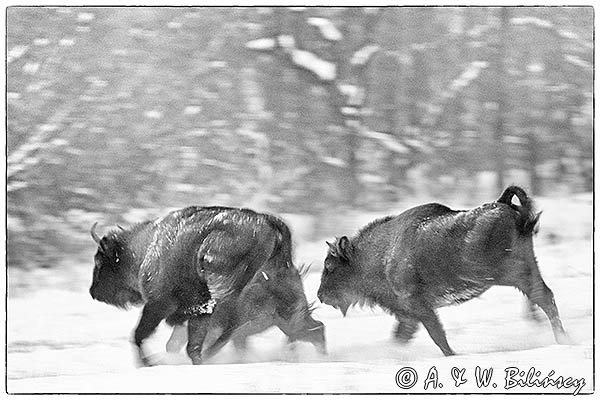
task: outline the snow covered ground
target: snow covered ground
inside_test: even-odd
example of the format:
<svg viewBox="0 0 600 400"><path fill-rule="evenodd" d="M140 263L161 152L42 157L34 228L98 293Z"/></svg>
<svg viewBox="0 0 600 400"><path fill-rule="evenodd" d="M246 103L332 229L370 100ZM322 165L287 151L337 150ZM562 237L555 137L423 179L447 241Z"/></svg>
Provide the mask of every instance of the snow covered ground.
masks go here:
<svg viewBox="0 0 600 400"><path fill-rule="evenodd" d="M7 323L7 389L9 393L367 393L446 393L450 392L507 393L527 392L574 393L575 387L521 388L505 389L505 368L517 367L526 373L531 367L540 372L538 379L561 376L585 380L581 393L593 391L593 357L592 198L590 194L566 199L538 199L538 205L544 210L540 235L536 239L536 252L543 276L554 293L564 324L574 341L573 345L556 345L549 324L545 318L539 323L524 319L524 297L512 288L493 288L480 297L464 304L438 310L450 344L459 355L445 358L422 327L410 345L397 345L390 337L394 319L379 309L351 309L345 319L331 307L320 305L313 315L326 324L329 354L321 357L309 344L298 344L294 349L287 346L282 332L272 329L252 338L249 352L242 357L229 345L205 365L192 367L183 353L169 358L170 365L139 369L134 366L130 337L140 310L122 311L92 300L87 291L89 282L74 274L70 289L46 286L9 297ZM298 244L295 254L298 261L321 262L326 247L320 242ZM412 367L418 375L416 384L410 389L401 389L396 383L396 373L403 367ZM171 331L162 325L147 347L160 354ZM476 366L486 369L493 368L492 380L487 387L478 388L475 379ZM305 287L309 300L315 299L320 277L316 271L306 276ZM424 390L425 379L436 371L439 385ZM456 388L453 377L461 371L452 368L464 369L465 383ZM93 265L80 266L90 278ZM357 223L357 227L373 217L365 215Z"/></svg>

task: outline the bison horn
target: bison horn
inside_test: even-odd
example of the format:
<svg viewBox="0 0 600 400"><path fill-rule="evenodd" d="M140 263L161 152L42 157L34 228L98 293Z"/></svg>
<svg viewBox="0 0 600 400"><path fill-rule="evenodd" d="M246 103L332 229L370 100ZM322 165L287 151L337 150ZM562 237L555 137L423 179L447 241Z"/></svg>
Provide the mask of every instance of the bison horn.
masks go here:
<svg viewBox="0 0 600 400"><path fill-rule="evenodd" d="M101 240L100 238L95 231L96 227L98 223L99 222L95 222L91 228L91 230L90 232L93 239L96 243L100 245Z"/></svg>

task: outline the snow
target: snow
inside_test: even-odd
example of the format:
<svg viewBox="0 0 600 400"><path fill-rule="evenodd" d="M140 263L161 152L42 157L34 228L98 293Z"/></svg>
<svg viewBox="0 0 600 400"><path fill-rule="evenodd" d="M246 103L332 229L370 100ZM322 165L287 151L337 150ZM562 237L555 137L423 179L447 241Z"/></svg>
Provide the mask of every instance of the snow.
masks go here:
<svg viewBox="0 0 600 400"><path fill-rule="evenodd" d="M468 65L458 78L451 82L449 86L449 91L445 91L443 97L449 97L454 96L454 93L463 88L469 85L472 81L478 77L482 69L487 68L489 64L484 61L474 61Z"/></svg>
<svg viewBox="0 0 600 400"><path fill-rule="evenodd" d="M319 17L311 17L307 19L307 24L318 27L320 31L324 38L330 41L339 41L343 38L342 34L336 27L330 19Z"/></svg>
<svg viewBox="0 0 600 400"><path fill-rule="evenodd" d="M364 95L364 89L360 86L348 84L338 84L338 89L347 97L346 104L354 106L359 106L363 104L365 96Z"/></svg>
<svg viewBox="0 0 600 400"><path fill-rule="evenodd" d="M147 118L152 119L161 119L163 115L161 111L155 110L148 110L144 112L144 116Z"/></svg>
<svg viewBox="0 0 600 400"><path fill-rule="evenodd" d="M336 77L336 64L320 58L316 55L308 51L292 48L294 49L285 49L290 55L293 63L315 74L320 79L326 81L333 81Z"/></svg>
<svg viewBox="0 0 600 400"><path fill-rule="evenodd" d="M270 50L274 48L276 43L274 38L260 38L258 39L252 40L246 43L245 47L252 50Z"/></svg>
<svg viewBox="0 0 600 400"><path fill-rule="evenodd" d="M459 91L470 85L473 81L479 77L481 71L490 65L484 61L473 61L467 65L459 77L453 80L448 87L448 88L441 92L440 98L436 101L440 104L428 104L428 113L427 120L430 126L435 125L435 120L442 112L446 103L451 99L456 97Z"/></svg>
<svg viewBox="0 0 600 400"><path fill-rule="evenodd" d="M583 68L592 70L593 66L591 64L584 60L576 56L572 55L564 55L565 60L572 64L576 65Z"/></svg>
<svg viewBox="0 0 600 400"><path fill-rule="evenodd" d="M354 53L350 61L351 65L363 65L367 63L372 55L381 48L377 45L370 44L363 47Z"/></svg>
<svg viewBox="0 0 600 400"><path fill-rule="evenodd" d="M26 54L29 49L29 46L23 45L19 45L12 47L7 53L7 63L9 64L14 61Z"/></svg>
<svg viewBox="0 0 600 400"><path fill-rule="evenodd" d="M77 14L77 20L80 22L87 22L91 21L95 19L95 15L92 13L82 13L84 12Z"/></svg>
<svg viewBox="0 0 600 400"><path fill-rule="evenodd" d="M200 106L186 106L183 112L186 115L194 115L200 113L202 109Z"/></svg>
<svg viewBox="0 0 600 400"><path fill-rule="evenodd" d="M346 167L347 163L342 159L340 158L323 155L321 155L320 157L319 155L319 160L329 165L342 168Z"/></svg>
<svg viewBox="0 0 600 400"><path fill-rule="evenodd" d="M293 36L287 35L279 35L276 39L272 38L262 38L253 40L246 43L245 47L249 49L266 51L267 50L273 50L277 44L290 56L292 63L299 67L303 68L314 74L320 79L324 81L331 81L335 79L337 73L335 63L320 58L315 54L305 50L299 49L295 47L295 40Z"/></svg>
<svg viewBox="0 0 600 400"><path fill-rule="evenodd" d="M475 37L479 37L484 33L492 28L493 27L489 24L478 24L471 28L467 33L468 36Z"/></svg>
<svg viewBox="0 0 600 400"><path fill-rule="evenodd" d="M526 68L528 72L536 73L540 73L544 71L545 69L545 67L543 63L532 63L528 65L527 64Z"/></svg>
<svg viewBox="0 0 600 400"><path fill-rule="evenodd" d="M405 146L396 140L392 135L385 133L365 129L360 131L364 136L372 138L378 140L382 144L389 150L401 154L407 154L410 150Z"/></svg>
<svg viewBox="0 0 600 400"><path fill-rule="evenodd" d="M329 306L319 305L313 316L325 323L329 355L319 355L310 344L287 345L281 331L271 329L250 339L248 353L239 355L230 344L203 366L191 366L184 353L167 355L163 350L171 331L163 324L148 341L146 348L171 364L139 369L135 367L130 339L139 315L139 309L123 311L92 300L87 291L93 265L80 265L81 273L69 277L69 290L55 284L43 285L20 296L9 296L7 308L7 389L9 393L379 393L504 393L539 392L572 394L575 387L555 388L520 387L504 390L505 368L516 367L525 372L533 367L542 374L540 379L550 375L585 379L584 394L592 391L592 358L593 352L592 321L592 194L588 193L556 199L537 198L538 209L543 210L540 233L535 240L537 258L546 283L553 290L562 319L573 340L573 345L556 345L548 321L535 322L524 318L524 297L514 288L494 287L480 297L460 305L438 309L450 344L459 355L445 358L424 329L420 328L413 341L406 345L397 344L390 338L395 319L378 308L371 309L351 308L346 318ZM298 263L313 262L313 268L304 281L309 302L315 300L320 278L319 271L326 245L317 239L296 244L295 255ZM401 390L395 383L396 373L403 367L412 367L418 375L416 386ZM493 381L498 387L477 388L474 377L476 366L493 369ZM357 213L348 224L357 229L382 213ZM424 389L424 382L434 366L443 387ZM457 388L452 377L453 367L465 369L466 383ZM449 204L456 209L462 205ZM294 218L290 218L293 231Z"/></svg>
<svg viewBox="0 0 600 400"><path fill-rule="evenodd" d="M276 38L280 46L285 49L290 49L295 47L295 40L293 36L289 35L280 35Z"/></svg>
<svg viewBox="0 0 600 400"><path fill-rule="evenodd" d="M39 157L35 157L33 154L43 147L48 136L48 134L58 130L58 126L55 124L48 123L46 124L39 125L35 133L31 136L29 140L14 151L7 158L8 169L7 174L8 177L13 177L23 170L29 165L35 164L39 161ZM9 191L17 189L12 183L7 186Z"/></svg>
<svg viewBox="0 0 600 400"><path fill-rule="evenodd" d="M167 28L175 30L180 28L184 25L180 22L175 21L171 21L167 23Z"/></svg>
<svg viewBox="0 0 600 400"><path fill-rule="evenodd" d="M42 47L42 46L46 46L50 44L50 40L46 38L37 38L33 40L34 45Z"/></svg>
<svg viewBox="0 0 600 400"><path fill-rule="evenodd" d="M74 45L75 44L75 40L70 38L64 38L59 40L59 46L68 47L70 47Z"/></svg>
<svg viewBox="0 0 600 400"><path fill-rule="evenodd" d="M516 18L511 18L510 22L515 25L534 25L543 28L551 28L555 26L550 21L535 17L514 17Z"/></svg>
<svg viewBox="0 0 600 400"><path fill-rule="evenodd" d="M341 107L340 110L342 114L349 117L356 116L360 114L358 109L355 107Z"/></svg>

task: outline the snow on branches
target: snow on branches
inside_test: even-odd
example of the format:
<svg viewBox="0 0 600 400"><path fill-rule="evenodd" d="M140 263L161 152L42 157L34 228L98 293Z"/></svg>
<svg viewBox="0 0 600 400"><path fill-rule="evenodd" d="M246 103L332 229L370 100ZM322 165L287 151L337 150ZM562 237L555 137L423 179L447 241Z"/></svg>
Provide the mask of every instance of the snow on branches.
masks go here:
<svg viewBox="0 0 600 400"><path fill-rule="evenodd" d="M514 25L526 25L535 26L548 29L553 27L555 25L551 22L540 18L527 16L525 17L517 17L511 18L510 22Z"/></svg>
<svg viewBox="0 0 600 400"><path fill-rule="evenodd" d="M40 151L49 149L55 147L64 146L70 144L67 140L54 137L63 127L63 120L70 114L74 107L75 99L60 106L56 112L48 119L47 123L38 126L36 131L29 137L26 142L12 152L7 158L7 191L9 192L20 188L26 186L26 183L18 181L17 175L27 169L39 164L42 158Z"/></svg>
<svg viewBox="0 0 600 400"><path fill-rule="evenodd" d="M333 81L336 77L336 65L332 62L327 61L320 58L313 53L303 50L292 48L293 49L285 49L291 57L292 62L296 65L309 71L316 75L320 80L327 81Z"/></svg>
<svg viewBox="0 0 600 400"><path fill-rule="evenodd" d="M459 90L468 86L473 80L477 78L482 70L488 67L488 62L482 61L474 61L468 65L458 78L451 82L447 91L442 94L443 97L453 97Z"/></svg>
<svg viewBox="0 0 600 400"><path fill-rule="evenodd" d="M402 154L406 154L410 153L410 149L406 146L398 141L391 135L386 133L364 129L359 130L363 136L376 140L389 150L396 153Z"/></svg>
<svg viewBox="0 0 600 400"><path fill-rule="evenodd" d="M354 53L350 61L351 65L357 65L361 66L366 65L371 58L376 52L380 50L380 48L378 45L371 44L364 46L360 49Z"/></svg>
<svg viewBox="0 0 600 400"><path fill-rule="evenodd" d="M560 29L557 25L550 21L544 19L528 16L523 17L515 17L510 19L511 25L522 26L528 26L541 28L554 31L560 38L568 40L572 40L577 42L583 46L587 48L593 48L593 44L590 42L580 37L577 33L564 29Z"/></svg>
<svg viewBox="0 0 600 400"><path fill-rule="evenodd" d="M276 46L276 40L273 38L261 38L253 40L252 40L246 43L245 46L247 49L260 51L273 50Z"/></svg>
<svg viewBox="0 0 600 400"><path fill-rule="evenodd" d="M332 81L336 79L337 73L337 69L335 63L326 60L319 57L315 54L306 50L299 49L295 47L295 39L290 35L279 35L275 38L261 38L250 41L246 43L245 47L251 50L264 51L271 51L279 48L288 56L294 65L313 74L319 79L323 81Z"/></svg>
<svg viewBox="0 0 600 400"><path fill-rule="evenodd" d="M443 112L446 103L457 96L460 92L480 76L480 72L489 66L489 63L484 61L473 61L467 65L460 75L449 84L446 90L442 91L441 95L433 102L428 105L428 114L425 118L426 123L431 126L434 126L439 117Z"/></svg>
<svg viewBox="0 0 600 400"><path fill-rule="evenodd" d="M318 27L321 33L324 38L330 41L340 41L343 37L341 32L337 28L330 20L326 18L316 17L312 17L307 19L307 24Z"/></svg>
<svg viewBox="0 0 600 400"><path fill-rule="evenodd" d="M9 64L26 54L29 49L29 46L23 45L17 45L12 48L7 52L7 56L6 60L7 64Z"/></svg>
<svg viewBox="0 0 600 400"><path fill-rule="evenodd" d="M572 64L589 70L593 69L593 66L588 62L576 56L570 55L564 55L564 59L568 62Z"/></svg>

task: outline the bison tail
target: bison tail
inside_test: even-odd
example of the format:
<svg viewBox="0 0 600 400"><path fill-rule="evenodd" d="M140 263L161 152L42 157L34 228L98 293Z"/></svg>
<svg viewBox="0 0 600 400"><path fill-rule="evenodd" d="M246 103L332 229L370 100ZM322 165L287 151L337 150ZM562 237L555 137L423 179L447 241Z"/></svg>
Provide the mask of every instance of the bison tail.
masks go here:
<svg viewBox="0 0 600 400"><path fill-rule="evenodd" d="M278 234L275 247L272 254L271 259L279 255L287 263L289 268L294 268L292 264L292 243L290 230L286 224L278 218L270 215L266 215L268 222L277 230Z"/></svg>
<svg viewBox="0 0 600 400"><path fill-rule="evenodd" d="M533 200L527 196L526 192L522 188L513 185L506 188L496 203L502 203L508 205L518 212L519 216L516 222L516 226L519 233L525 236L529 236L536 233L541 212L536 212L534 205ZM512 200L516 195L521 205L512 204Z"/></svg>

